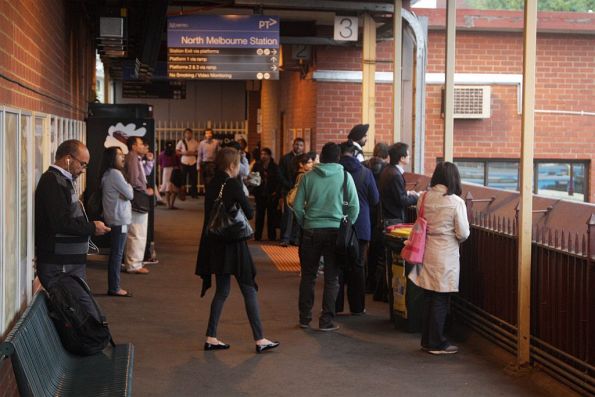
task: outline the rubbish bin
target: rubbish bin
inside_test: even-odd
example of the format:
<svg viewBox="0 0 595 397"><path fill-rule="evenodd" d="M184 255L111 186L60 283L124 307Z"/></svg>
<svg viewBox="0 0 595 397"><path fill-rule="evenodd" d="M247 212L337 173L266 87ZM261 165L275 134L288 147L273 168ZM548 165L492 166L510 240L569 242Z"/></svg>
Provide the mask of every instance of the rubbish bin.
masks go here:
<svg viewBox="0 0 595 397"><path fill-rule="evenodd" d="M416 267L404 261L400 255L401 250L407 237L393 233L387 232L384 236L386 252L386 261L389 307L390 317L396 327L404 330L408 332L420 332L423 306L423 290L410 281L407 276Z"/></svg>

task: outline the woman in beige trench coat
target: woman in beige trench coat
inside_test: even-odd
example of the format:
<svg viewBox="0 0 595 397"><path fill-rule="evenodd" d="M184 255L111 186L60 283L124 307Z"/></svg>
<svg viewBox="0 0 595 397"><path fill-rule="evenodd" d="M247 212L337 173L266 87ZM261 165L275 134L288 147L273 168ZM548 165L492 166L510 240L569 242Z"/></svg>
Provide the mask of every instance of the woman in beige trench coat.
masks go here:
<svg viewBox="0 0 595 397"><path fill-rule="evenodd" d="M425 193L425 199L418 200L418 213L422 202L424 206L424 215L427 222L426 246L422 265L418 266L410 272L409 277L416 285L424 289L424 309L422 317L422 338L421 343L422 349L432 354L452 354L458 351L457 347L448 343L444 335L444 326L449 304L449 293L458 292L460 267L459 256L459 245L469 236L470 232L465 203L460 196L462 192L460 177L458 170L455 164L448 162L442 162L437 165L430 183L430 190Z"/></svg>

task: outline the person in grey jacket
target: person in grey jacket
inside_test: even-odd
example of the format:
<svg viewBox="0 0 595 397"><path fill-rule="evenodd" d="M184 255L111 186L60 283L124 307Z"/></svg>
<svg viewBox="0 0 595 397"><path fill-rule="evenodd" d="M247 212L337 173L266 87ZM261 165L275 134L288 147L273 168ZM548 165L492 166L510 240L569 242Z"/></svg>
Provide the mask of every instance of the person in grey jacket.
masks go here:
<svg viewBox="0 0 595 397"><path fill-rule="evenodd" d="M131 200L134 196L132 185L125 181L122 171L124 164L124 155L119 147L111 147L104 150L100 173L101 177L103 216L105 221L111 228L111 249L108 264L108 295L120 297L132 297L130 293L120 287L120 269L129 226L132 220Z"/></svg>

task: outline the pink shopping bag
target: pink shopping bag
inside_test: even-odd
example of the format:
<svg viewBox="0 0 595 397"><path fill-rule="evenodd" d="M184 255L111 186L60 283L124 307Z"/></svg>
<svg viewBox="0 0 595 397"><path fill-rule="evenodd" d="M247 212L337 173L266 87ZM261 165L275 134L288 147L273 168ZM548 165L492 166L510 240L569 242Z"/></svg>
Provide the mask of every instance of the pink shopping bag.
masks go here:
<svg viewBox="0 0 595 397"><path fill-rule="evenodd" d="M406 239L405 244L401 252L401 257L406 261L413 264L422 264L425 250L426 238L427 222L424 217L424 203L427 193L426 191L423 195L418 216L407 241Z"/></svg>

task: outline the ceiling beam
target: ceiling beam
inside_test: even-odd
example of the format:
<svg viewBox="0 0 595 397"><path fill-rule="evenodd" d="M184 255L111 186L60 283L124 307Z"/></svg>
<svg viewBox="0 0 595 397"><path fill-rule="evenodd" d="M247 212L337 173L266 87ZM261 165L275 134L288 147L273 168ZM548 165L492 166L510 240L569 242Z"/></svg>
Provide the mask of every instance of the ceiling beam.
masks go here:
<svg viewBox="0 0 595 397"><path fill-rule="evenodd" d="M394 13L394 4L379 2L366 2L344 1L320 0L294 0L290 2L281 0L234 0L234 5L251 6L269 8L291 9L306 10L331 11L371 12Z"/></svg>

